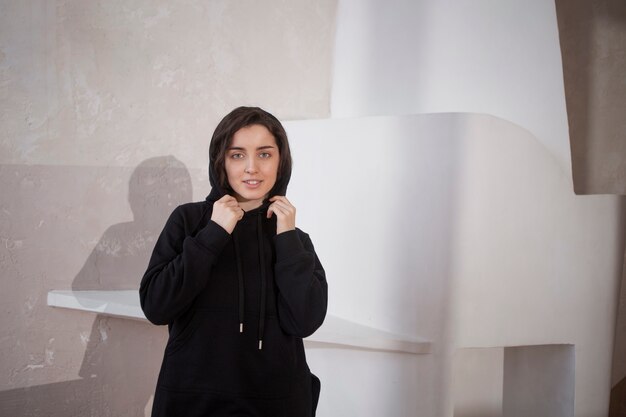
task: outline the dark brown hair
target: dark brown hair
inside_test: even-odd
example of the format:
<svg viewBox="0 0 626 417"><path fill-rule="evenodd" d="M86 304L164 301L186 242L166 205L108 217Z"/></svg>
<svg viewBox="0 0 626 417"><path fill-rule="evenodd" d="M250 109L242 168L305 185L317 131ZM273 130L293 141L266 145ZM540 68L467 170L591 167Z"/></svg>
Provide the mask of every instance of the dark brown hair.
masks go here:
<svg viewBox="0 0 626 417"><path fill-rule="evenodd" d="M275 139L279 152L280 160L278 169L276 182L273 188L270 192L270 197L281 183L284 177L289 178L291 174L292 162L287 135L280 121L274 116L268 112L258 107L247 107L241 106L233 110L222 119L214 131L209 148L210 162L212 164L219 186L224 190L232 192L232 188L229 185L225 168L225 157L227 148L231 145L233 136L239 129L253 125L260 125L266 127Z"/></svg>

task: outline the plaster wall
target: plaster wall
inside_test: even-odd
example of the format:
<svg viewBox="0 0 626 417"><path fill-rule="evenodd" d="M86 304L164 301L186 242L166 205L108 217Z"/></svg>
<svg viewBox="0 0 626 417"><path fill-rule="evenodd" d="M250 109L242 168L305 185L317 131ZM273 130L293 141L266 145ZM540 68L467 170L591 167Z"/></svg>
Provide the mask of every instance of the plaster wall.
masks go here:
<svg viewBox="0 0 626 417"><path fill-rule="evenodd" d="M85 166L136 166L147 158L174 153L187 167L206 167L206 150L215 125L228 111L239 105L260 105L284 119L320 118L329 114L331 48L334 35L335 1L327 0L312 3L303 1L269 2L216 0L208 2L124 1L100 2L35 0L26 2L3 1L0 30L0 82L2 130L0 159L1 163Z"/></svg>
<svg viewBox="0 0 626 417"><path fill-rule="evenodd" d="M214 1L207 2L127 1L0 1L0 271L3 289L0 294L2 336L0 340L0 415L147 415L168 330L148 324L47 307L46 292L54 289L137 288L155 240L172 208L181 202L202 199L210 192L206 170L209 139L218 120L237 105L260 105L283 119L322 117L329 115L330 67L336 1Z"/></svg>

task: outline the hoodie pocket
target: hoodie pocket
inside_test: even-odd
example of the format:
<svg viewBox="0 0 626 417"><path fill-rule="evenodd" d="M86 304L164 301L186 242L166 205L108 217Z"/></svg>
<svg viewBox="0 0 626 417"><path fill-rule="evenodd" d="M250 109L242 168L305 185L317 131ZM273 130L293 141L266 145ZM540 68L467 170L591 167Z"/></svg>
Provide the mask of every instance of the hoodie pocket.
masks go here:
<svg viewBox="0 0 626 417"><path fill-rule="evenodd" d="M292 396L295 384L301 376L296 366L296 350L292 338L282 333L275 320L268 320L263 348L259 351L256 329L246 329L240 334L236 313L228 312L197 310L189 324L167 349L165 370L161 385L167 389L190 392L212 392L245 397L268 398L284 398Z"/></svg>
<svg viewBox="0 0 626 417"><path fill-rule="evenodd" d="M165 351L166 355L171 355L183 346L196 329L198 325L198 314L195 310L190 312L185 316L175 322L172 332L168 340Z"/></svg>

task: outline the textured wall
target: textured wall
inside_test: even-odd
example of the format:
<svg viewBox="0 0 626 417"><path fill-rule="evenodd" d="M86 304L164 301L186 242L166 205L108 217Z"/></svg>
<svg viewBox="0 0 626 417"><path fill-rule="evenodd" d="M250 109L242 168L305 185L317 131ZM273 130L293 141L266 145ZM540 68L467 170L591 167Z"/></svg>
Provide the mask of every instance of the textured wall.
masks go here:
<svg viewBox="0 0 626 417"><path fill-rule="evenodd" d="M166 329L143 323L48 307L45 294L52 289L110 289L137 288L155 239L171 209L180 202L203 199L209 190L206 168L209 139L217 121L236 105L260 105L284 120L326 117L329 113L331 57L336 1L274 1L230 0L176 2L156 1L43 1L20 2L0 1L0 239L1 308L0 415L144 415L148 409L166 337Z"/></svg>
<svg viewBox="0 0 626 417"><path fill-rule="evenodd" d="M0 28L0 84L2 88L2 120L1 163L135 166L147 157L175 153L186 165L205 167L205 149L215 124L225 112L240 104L260 104L284 119L321 117L329 114L330 58L334 19L334 0L311 3L303 1L283 2L223 1L177 2L175 7L164 1L124 1L110 2L58 1L4 2Z"/></svg>
<svg viewBox="0 0 626 417"><path fill-rule="evenodd" d="M563 70L568 116L575 190L579 194L626 194L626 76L626 2L619 0L556 0L560 41L563 60Z"/></svg>

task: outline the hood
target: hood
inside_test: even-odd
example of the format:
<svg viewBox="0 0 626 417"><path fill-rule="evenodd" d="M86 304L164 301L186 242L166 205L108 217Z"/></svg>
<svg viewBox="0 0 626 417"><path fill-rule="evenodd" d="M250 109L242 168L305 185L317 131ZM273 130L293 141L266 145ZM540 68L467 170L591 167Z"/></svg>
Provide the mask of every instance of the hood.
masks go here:
<svg viewBox="0 0 626 417"><path fill-rule="evenodd" d="M217 180L217 176L214 171L213 161L209 160L208 174L211 187L210 194L206 197L206 201L211 203L218 200L226 194L226 190L222 189ZM265 198L261 206L265 206L269 205L269 198L275 195L286 195L287 187L290 180L291 170L286 170L286 172L282 173L266 199Z"/></svg>

